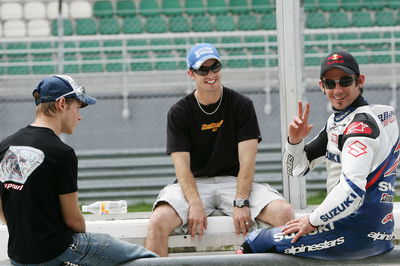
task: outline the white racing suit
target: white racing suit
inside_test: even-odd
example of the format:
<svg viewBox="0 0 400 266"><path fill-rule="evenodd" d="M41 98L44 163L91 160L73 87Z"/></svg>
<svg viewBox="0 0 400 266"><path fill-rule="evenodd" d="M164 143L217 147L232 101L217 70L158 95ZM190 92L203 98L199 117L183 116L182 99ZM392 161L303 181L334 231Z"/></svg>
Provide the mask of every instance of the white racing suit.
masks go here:
<svg viewBox="0 0 400 266"><path fill-rule="evenodd" d="M331 115L325 127L316 138L306 145L302 142L296 145L287 144L284 159L288 174L292 178L305 174L323 162L326 162L327 178L327 198L309 215L310 223L318 228L306 235L301 236L296 243L290 243L295 233L284 236L280 228L263 229L254 231L249 234L241 247L243 253L275 252L300 256L331 260L336 259L346 260L363 258L384 253L393 249L393 237L394 223L392 210L397 166L399 161L399 135L395 112L392 107L381 105L368 105L361 96L352 105L345 110Z"/></svg>

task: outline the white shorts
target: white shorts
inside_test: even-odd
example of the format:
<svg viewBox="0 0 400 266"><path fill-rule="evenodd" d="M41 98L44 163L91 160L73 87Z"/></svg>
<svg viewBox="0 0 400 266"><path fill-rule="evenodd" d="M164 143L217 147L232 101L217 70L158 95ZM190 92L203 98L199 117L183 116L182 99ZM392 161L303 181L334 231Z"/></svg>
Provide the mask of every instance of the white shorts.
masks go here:
<svg viewBox="0 0 400 266"><path fill-rule="evenodd" d="M219 176L221 177L201 178L196 178L197 188L207 216L211 215L216 209L227 215L232 216L233 208L233 202L236 196L237 178L230 176ZM178 214L182 221L181 227L177 228L176 232L185 234L188 221L188 212L189 206L183 194L179 183L168 185L161 190L153 206L153 210L162 202L166 202L173 207ZM249 200L250 204L251 218L255 225L255 217L257 217L264 207L274 200L285 200L280 193L267 184L263 184L253 183Z"/></svg>

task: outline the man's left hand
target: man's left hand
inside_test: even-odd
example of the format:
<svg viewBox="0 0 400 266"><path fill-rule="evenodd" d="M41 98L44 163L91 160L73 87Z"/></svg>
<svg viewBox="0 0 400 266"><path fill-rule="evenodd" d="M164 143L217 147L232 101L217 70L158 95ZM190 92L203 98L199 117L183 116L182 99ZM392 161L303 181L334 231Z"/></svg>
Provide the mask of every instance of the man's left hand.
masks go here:
<svg viewBox="0 0 400 266"><path fill-rule="evenodd" d="M289 221L283 228L282 231L284 235L286 235L297 232L297 233L292 240L291 243L295 243L298 239L299 237L312 231L316 229L316 227L310 224L309 220L309 216L303 216L303 217Z"/></svg>
<svg viewBox="0 0 400 266"><path fill-rule="evenodd" d="M245 235L247 234L248 230L251 226L252 220L251 222L250 208L246 206L245 206L241 208L235 207L233 209L233 220L235 228L237 234L243 233Z"/></svg>

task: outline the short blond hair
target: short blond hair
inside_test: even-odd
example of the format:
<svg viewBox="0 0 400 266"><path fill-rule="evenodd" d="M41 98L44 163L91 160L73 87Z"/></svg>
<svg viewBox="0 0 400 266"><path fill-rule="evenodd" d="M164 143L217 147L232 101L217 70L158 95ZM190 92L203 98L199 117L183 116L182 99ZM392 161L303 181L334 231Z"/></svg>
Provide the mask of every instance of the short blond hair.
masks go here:
<svg viewBox="0 0 400 266"><path fill-rule="evenodd" d="M36 106L36 117L42 114L46 116L54 116L56 113L56 103L55 101L52 101L48 102L43 102ZM70 98L65 98L68 106L74 101L76 101L76 99ZM40 93L37 91L36 91L32 94L36 101L36 99L40 98Z"/></svg>

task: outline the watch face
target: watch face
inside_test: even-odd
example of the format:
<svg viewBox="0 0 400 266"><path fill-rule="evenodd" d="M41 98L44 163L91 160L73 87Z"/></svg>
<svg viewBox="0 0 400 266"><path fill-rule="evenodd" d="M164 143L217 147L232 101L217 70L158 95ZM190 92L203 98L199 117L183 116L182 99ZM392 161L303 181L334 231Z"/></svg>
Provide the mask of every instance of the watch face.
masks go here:
<svg viewBox="0 0 400 266"><path fill-rule="evenodd" d="M245 200L241 198L237 199L236 200L236 206L239 207L243 207L245 202Z"/></svg>

